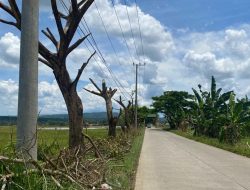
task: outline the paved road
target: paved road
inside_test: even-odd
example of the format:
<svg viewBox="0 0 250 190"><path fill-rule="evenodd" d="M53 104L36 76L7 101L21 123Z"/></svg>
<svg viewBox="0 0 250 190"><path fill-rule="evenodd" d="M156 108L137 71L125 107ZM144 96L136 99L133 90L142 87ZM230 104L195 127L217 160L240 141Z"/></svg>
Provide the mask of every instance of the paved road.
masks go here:
<svg viewBox="0 0 250 190"><path fill-rule="evenodd" d="M193 141L187 139L173 134L171 133L155 129L147 129L146 131L137 173L135 190L250 190L250 159L219 149Z"/></svg>

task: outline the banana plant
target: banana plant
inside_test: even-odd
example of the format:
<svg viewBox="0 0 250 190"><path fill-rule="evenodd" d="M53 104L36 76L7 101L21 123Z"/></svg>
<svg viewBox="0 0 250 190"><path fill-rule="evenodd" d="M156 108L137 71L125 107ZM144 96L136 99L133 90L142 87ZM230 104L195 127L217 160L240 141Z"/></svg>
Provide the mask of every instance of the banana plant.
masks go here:
<svg viewBox="0 0 250 190"><path fill-rule="evenodd" d="M225 126L221 129L220 137L220 141L224 141L231 144L236 144L240 139L242 130L246 124L250 121L249 109L250 103L249 101L239 101L239 100L236 102L234 93L231 93L230 96L228 107L227 118L227 122ZM245 108L249 107L248 108L248 109Z"/></svg>
<svg viewBox="0 0 250 190"><path fill-rule="evenodd" d="M192 89L196 98L196 104L197 110L196 119L198 122L196 127L198 132L204 135L206 135L210 137L217 137L219 136L220 126L220 118L221 114L226 114L226 103L229 99L232 92L233 91L226 92L222 94L221 95L222 89L222 88L217 89L216 85L216 81L214 77L212 75L210 92L202 90L202 86L200 84L198 85L199 91Z"/></svg>

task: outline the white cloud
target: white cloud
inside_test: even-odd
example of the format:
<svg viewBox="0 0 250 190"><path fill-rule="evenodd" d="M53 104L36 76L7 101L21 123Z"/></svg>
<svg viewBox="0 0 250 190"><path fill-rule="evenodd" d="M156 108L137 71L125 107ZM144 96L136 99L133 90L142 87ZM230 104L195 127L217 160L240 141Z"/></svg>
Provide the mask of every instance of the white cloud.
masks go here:
<svg viewBox="0 0 250 190"><path fill-rule="evenodd" d="M209 78L213 75L217 76L228 77L228 78L233 77L233 74L236 68L236 66L230 59L226 58L217 59L215 54L208 52L201 54L193 52L195 51L190 51L185 54L185 55L183 60L189 68L194 70L194 72L198 71L204 75L208 78Z"/></svg>
<svg viewBox="0 0 250 190"><path fill-rule="evenodd" d="M249 77L250 73L250 35L250 24L246 24L238 27L230 27L220 31L214 31L198 33L199 32L193 32L188 29L180 29L177 36L171 32L155 18L150 15L145 13L139 8L142 36L144 48L146 55L146 63L145 71L141 68L139 80L139 101L141 105L150 105L152 96L160 95L165 90L186 90L190 92L192 87L196 87L200 83L208 89L212 74L216 77L218 85L222 87L226 90L237 90L238 95L243 96L250 93ZM107 62L107 66L110 68L127 92L131 93L135 86L134 68L127 52L119 26L111 2L107 0L95 0L98 6L113 42L117 50L118 59L111 49L99 16L97 11L94 5L89 9L85 17ZM99 85L104 77L108 85L119 90L115 97L118 97L124 89L119 89L111 76L105 64L96 56L89 64L84 71L79 86L79 95L83 101L84 111L105 111L104 100L83 90L83 86L89 89L94 89L88 80L89 77L93 78ZM42 113L59 113L66 112L66 107L60 91L55 81L49 82L45 80L39 83L39 105L43 109ZM14 34L8 33L0 38L0 67L8 66L17 67L19 56L18 56L20 40ZM82 63L86 61L91 53L82 46L69 55L67 66L71 77L74 78ZM124 34L129 46L135 57L135 49L125 6L118 1L115 5ZM131 21L132 29L134 33L137 50L140 55L141 62L143 60L140 37L138 27L136 8L134 4L127 6ZM7 96L11 96L10 100L17 100L17 91L11 92L6 91L7 86L13 86L9 89L16 89L17 83L12 80L8 81L0 81L0 92L3 97ZM52 75L51 70L40 65L40 71L45 74ZM47 10L50 6L49 0L40 1ZM7 101L1 100L0 106L4 103L8 106ZM13 108L9 108L13 113L16 109L13 103ZM138 57L135 62L139 62ZM143 79L144 85L141 84Z"/></svg>
<svg viewBox="0 0 250 190"><path fill-rule="evenodd" d="M6 81L2 80L0 80L0 115L9 115L16 114L17 110L17 100L18 88L18 84L14 81L10 79Z"/></svg>
<svg viewBox="0 0 250 190"><path fill-rule="evenodd" d="M150 15L144 13L138 6L138 11L140 22L141 29L141 33L143 40L143 44L145 55L152 61L161 61L165 56L167 54L174 49L174 44L172 36L160 22ZM124 33L125 38L131 50L133 50L133 55L137 51L141 58L143 56L143 51L141 47L141 42L138 24L136 6L133 4L126 9L126 6L118 3L115 6L122 29ZM120 41L120 42L124 43L123 36L118 22L115 13L115 11L110 1L102 1L98 0L100 1L96 1L98 7L100 11L100 13L109 33L113 37L117 37ZM102 22L99 16L97 9L93 5L86 15L86 19L91 27L92 28L100 33L104 33L105 31L104 27L102 26ZM136 50L135 50L133 37L131 33L131 29L134 35L135 39L136 46ZM130 17L130 24L127 14L127 10ZM130 27L131 23L131 28Z"/></svg>
<svg viewBox="0 0 250 190"><path fill-rule="evenodd" d="M3 68L17 68L18 64L19 64L20 46L20 41L18 37L11 33L7 33L5 34L0 39L0 67Z"/></svg>

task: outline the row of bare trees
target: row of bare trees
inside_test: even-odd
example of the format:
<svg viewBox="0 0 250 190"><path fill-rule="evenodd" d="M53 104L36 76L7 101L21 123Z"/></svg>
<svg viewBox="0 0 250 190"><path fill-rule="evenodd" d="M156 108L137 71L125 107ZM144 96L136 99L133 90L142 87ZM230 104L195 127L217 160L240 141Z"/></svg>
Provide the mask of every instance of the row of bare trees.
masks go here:
<svg viewBox="0 0 250 190"><path fill-rule="evenodd" d="M49 26L41 32L51 41L55 48L55 51L49 49L40 41L38 42L39 46L39 61L47 66L52 70L66 104L69 118L69 148L81 147L84 148L84 136L82 135L83 123L83 105L77 91L77 85L85 68L95 54L95 51L91 55L79 68L78 72L75 78L71 78L67 69L67 58L71 52L81 45L81 44L90 34L87 35L75 41L75 34L84 15L94 1L95 0L70 0L71 6L67 14L60 11L56 0L50 0L55 23L57 28L57 35L53 34ZM86 90L105 99L109 126L109 130L108 134L111 136L116 136L116 127L120 114L116 118L112 112L112 98L117 90L111 88L107 88L104 80L102 84L102 88L98 87L93 80L90 80L97 90L98 92ZM12 20L5 20L0 17L0 22L13 26L20 31L22 30L21 21L22 14L16 0L8 0L8 4L0 1L0 8L10 16L11 16ZM124 110L125 116L125 123L128 131L131 127L129 121L129 116L128 111L131 106L131 101L125 106L120 96L120 100L116 100Z"/></svg>
<svg viewBox="0 0 250 190"><path fill-rule="evenodd" d="M118 116L114 116L113 112L112 99L115 94L117 91L117 89L107 88L105 80L102 81L102 88L100 88L91 78L90 80L91 82L95 87L98 91L93 91L86 89L85 90L93 94L101 97L105 100L106 106L107 115L109 128L108 133L109 136L111 136L115 137L116 135L116 128L120 115L121 117L122 111L124 111L125 119L124 117L125 122L126 130L123 131L129 131L131 125L129 121L129 113L128 113L131 106L132 105L130 101L129 101L127 107L123 102L121 97L120 95L119 100L114 100L123 108L121 108Z"/></svg>

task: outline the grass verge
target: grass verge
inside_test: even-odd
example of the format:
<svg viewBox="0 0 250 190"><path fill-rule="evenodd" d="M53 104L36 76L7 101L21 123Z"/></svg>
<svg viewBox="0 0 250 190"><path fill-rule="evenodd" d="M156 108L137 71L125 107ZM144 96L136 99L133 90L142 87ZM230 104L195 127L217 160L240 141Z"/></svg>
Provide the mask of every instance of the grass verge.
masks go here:
<svg viewBox="0 0 250 190"><path fill-rule="evenodd" d="M181 132L183 131L177 130L171 130L170 132L184 137L199 142L216 147L222 149L235 153L240 155L245 156L250 158L250 146L249 148L250 141L250 137L245 138L235 145L234 146L226 143L223 143L219 142L219 140L215 138L210 138L203 136L193 136L193 131Z"/></svg>
<svg viewBox="0 0 250 190"><path fill-rule="evenodd" d="M114 187L113 189L126 190L132 190L134 189L136 173L139 159L143 142L145 129L141 129L134 137L132 141L130 150L126 153L124 155L121 159L115 160L110 162L109 167L109 171L110 169L111 176L110 180Z"/></svg>
<svg viewBox="0 0 250 190"><path fill-rule="evenodd" d="M144 129L138 130L137 132L124 136L119 129L118 132L118 137L113 139L107 137L107 129L91 129L83 132L92 138L100 150L104 158L108 160L106 176L106 180L114 189L121 190L129 190L134 188L134 184L136 171L139 157L143 141L144 133ZM59 154L60 150L64 149L67 145L68 141L68 130L38 130L38 158L41 158L43 154L52 158ZM19 189L17 185L20 185L26 189L58 189L50 177L33 174L31 175L21 175L17 177L16 176L12 178L13 182L11 186L7 186L6 189ZM0 127L0 155L8 155L7 152L14 149L16 132L15 127ZM27 167L14 164L6 165L0 162L0 176L8 174L9 168L14 171L22 174L23 170ZM77 187L73 184L62 181L60 181L64 188L69 189L77 189ZM86 155L86 159L95 159L92 154L90 156ZM0 187L3 185L0 180ZM43 153L39 157L39 152Z"/></svg>

